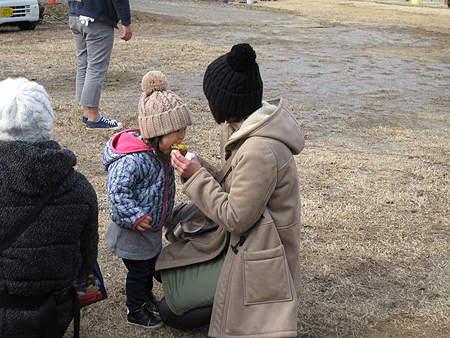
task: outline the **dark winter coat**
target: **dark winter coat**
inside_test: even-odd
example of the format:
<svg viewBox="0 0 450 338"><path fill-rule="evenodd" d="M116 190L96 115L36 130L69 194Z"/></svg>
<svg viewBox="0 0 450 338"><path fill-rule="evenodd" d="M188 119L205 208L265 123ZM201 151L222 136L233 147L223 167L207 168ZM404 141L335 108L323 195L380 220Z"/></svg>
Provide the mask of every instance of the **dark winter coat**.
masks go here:
<svg viewBox="0 0 450 338"><path fill-rule="evenodd" d="M12 245L0 255L0 294L6 294L22 296L32 296L52 293L66 287L78 276L84 275L93 269L97 256L98 234L98 210L96 193L85 177L73 169L76 163L76 156L70 151L62 148L54 141L32 143L16 141L12 142L0 142L0 240L10 232L11 227L22 219L46 194L59 180L66 176L65 180L44 208L38 217ZM0 307L0 337L43 337L43 330L38 321L38 308L27 311ZM61 331L65 330L71 321L73 310L73 299L69 298L57 307L59 324Z"/></svg>

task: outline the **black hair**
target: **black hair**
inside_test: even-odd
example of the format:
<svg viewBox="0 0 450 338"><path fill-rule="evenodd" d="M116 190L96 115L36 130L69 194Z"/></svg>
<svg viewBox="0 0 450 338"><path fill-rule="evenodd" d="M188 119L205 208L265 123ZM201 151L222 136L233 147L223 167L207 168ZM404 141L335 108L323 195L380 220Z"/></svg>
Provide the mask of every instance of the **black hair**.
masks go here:
<svg viewBox="0 0 450 338"><path fill-rule="evenodd" d="M246 118L252 114L253 113L249 113L245 115L232 115L224 112L216 108L209 103L209 107L212 115L215 121L219 124L226 122L230 123L239 122L246 119Z"/></svg>
<svg viewBox="0 0 450 338"><path fill-rule="evenodd" d="M144 142L150 147L154 149L157 157L158 158L163 162L166 162L167 160L167 155L161 150L159 145L161 140L163 136L158 136L153 138L147 139L143 139Z"/></svg>

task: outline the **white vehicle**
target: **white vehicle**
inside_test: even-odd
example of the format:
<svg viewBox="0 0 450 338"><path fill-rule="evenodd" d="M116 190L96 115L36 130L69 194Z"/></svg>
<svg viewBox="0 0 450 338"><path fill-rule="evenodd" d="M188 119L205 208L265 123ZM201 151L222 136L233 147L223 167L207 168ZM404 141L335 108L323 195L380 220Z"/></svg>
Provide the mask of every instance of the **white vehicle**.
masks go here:
<svg viewBox="0 0 450 338"><path fill-rule="evenodd" d="M5 25L9 25L18 26L20 30L32 30L36 27L40 20L40 16L38 0L0 0L0 26Z"/></svg>

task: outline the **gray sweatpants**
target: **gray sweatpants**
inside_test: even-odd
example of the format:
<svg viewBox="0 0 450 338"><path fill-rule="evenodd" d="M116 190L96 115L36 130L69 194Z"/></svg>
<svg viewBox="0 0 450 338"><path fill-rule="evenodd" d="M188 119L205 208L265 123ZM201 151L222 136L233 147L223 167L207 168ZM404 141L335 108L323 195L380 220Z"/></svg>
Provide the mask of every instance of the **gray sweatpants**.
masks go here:
<svg viewBox="0 0 450 338"><path fill-rule="evenodd" d="M114 41L114 28L107 24L99 20L95 20L86 26L80 22L79 18L74 16L69 16L69 25L74 37L77 54L76 96L76 100L81 106L92 107L99 107L103 81L105 74L108 69Z"/></svg>

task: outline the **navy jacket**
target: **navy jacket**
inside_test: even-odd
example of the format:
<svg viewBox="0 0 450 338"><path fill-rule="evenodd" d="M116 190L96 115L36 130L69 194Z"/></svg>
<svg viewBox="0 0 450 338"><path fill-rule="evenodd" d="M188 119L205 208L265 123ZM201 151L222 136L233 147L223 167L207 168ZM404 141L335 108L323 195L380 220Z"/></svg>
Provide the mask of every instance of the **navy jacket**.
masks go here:
<svg viewBox="0 0 450 338"><path fill-rule="evenodd" d="M78 0L74 1L68 1L69 7L69 13L72 15L81 15L100 20L110 25L115 28L118 28L117 24L120 20L123 26L127 26L131 24L131 15L129 1L127 0Z"/></svg>

